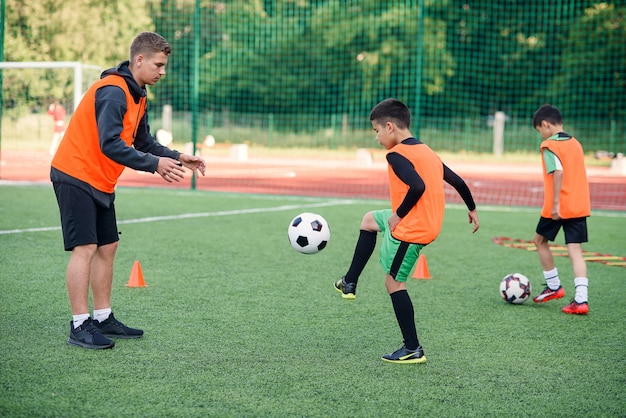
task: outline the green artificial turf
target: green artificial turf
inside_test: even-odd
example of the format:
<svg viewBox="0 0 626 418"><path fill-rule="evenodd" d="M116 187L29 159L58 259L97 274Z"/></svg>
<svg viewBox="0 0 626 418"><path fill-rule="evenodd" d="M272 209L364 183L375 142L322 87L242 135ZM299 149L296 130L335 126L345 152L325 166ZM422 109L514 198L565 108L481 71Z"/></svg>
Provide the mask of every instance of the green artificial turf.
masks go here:
<svg viewBox="0 0 626 418"><path fill-rule="evenodd" d="M114 271L113 306L117 319L146 331L141 340L118 340L112 350L88 350L66 345L71 316L64 277L69 253L64 252L54 194L50 186L0 186L0 416L49 416L148 417L233 416L388 417L405 416L577 416L614 417L626 415L626 329L626 268L588 262L590 315L568 316L559 311L574 294L571 265L566 257L555 258L568 296L539 306L530 301L520 306L506 304L498 295L499 282L507 273L520 272L530 277L535 295L544 285L536 253L494 245L493 236L531 239L539 209L479 208L481 229L472 236L465 209L449 206L440 238L424 249L432 280L409 280L408 288L414 304L417 328L428 362L419 366L382 363L379 356L399 348L402 343L376 251L360 279L356 301L342 300L331 284L347 270L364 212L388 206L386 201L356 201L150 189L119 188L116 203L121 239ZM328 220L332 233L329 246L317 255L299 255L287 241L287 224L297 213L318 212ZM587 250L626 256L623 234L626 229L624 213L595 213L589 220L590 242L583 247ZM141 262L147 288L126 287L134 260Z"/></svg>

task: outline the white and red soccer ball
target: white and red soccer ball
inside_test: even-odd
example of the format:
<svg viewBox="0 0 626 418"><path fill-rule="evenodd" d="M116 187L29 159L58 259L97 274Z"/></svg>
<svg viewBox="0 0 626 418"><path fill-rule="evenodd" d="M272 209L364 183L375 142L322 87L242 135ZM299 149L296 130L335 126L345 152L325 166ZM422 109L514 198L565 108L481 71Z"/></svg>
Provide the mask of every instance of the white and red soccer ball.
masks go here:
<svg viewBox="0 0 626 418"><path fill-rule="evenodd" d="M507 302L513 304L522 304L530 297L532 289L530 281L527 277L520 273L513 273L505 276L500 283L500 293L502 298Z"/></svg>

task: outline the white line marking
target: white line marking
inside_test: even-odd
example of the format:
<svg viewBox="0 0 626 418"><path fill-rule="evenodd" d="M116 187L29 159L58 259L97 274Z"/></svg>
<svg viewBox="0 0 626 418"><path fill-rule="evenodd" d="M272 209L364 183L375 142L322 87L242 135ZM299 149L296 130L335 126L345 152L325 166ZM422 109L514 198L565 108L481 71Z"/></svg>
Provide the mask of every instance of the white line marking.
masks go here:
<svg viewBox="0 0 626 418"><path fill-rule="evenodd" d="M303 209L315 207L322 207L357 204L363 204L367 202L378 203L387 202L376 199L350 199L348 200L337 200L315 203L296 205L286 205L274 207L262 208L254 208L237 210L183 214L152 217L126 220L118 220L117 224L130 224L182 219L236 215L253 213L276 212L297 209ZM537 208L512 207L502 206L490 206L487 205L478 207L479 212L498 212L521 213L532 213L537 212ZM0 230L0 235L56 231L61 230L60 226L47 227L5 230ZM622 218L626 217L626 212L596 211L592 211L592 216ZM456 210L467 210L465 206L461 204L447 204L445 208Z"/></svg>
<svg viewBox="0 0 626 418"><path fill-rule="evenodd" d="M255 213L264 213L284 211L298 209L315 208L342 205L348 205L356 203L356 200L334 200L324 202L295 205L285 205L273 207L261 208L255 208L225 211L192 213L151 217L125 220L118 221L117 224L130 224L185 219L208 217L236 215ZM33 232L44 232L62 230L59 225L54 227L46 227L8 230L0 230L0 235L15 234Z"/></svg>
<svg viewBox="0 0 626 418"><path fill-rule="evenodd" d="M170 220L196 218L204 217L223 216L256 213L265 213L307 208L316 207L325 207L329 206L354 204L356 202L352 200L343 200L337 201L322 202L314 204L300 205L287 205L265 208L255 208L245 209L226 211L195 213L184 214L142 218L132 220L118 221L118 224L129 224Z"/></svg>

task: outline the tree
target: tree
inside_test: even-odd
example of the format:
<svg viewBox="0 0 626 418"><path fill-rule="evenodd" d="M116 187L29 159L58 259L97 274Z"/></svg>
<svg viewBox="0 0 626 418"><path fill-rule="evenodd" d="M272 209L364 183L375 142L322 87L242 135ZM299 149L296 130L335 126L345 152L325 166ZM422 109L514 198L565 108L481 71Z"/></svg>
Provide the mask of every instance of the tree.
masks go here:
<svg viewBox="0 0 626 418"><path fill-rule="evenodd" d="M332 0L315 2L278 0L267 2L237 0L223 3L224 7L216 15L216 23L222 36L206 58L207 63L202 85L204 101L208 103L227 103L231 110L251 112L282 113L297 113L308 112L322 115L348 113L360 115L369 110L379 99L392 95L410 102L419 93L415 67L418 51L418 21L416 2L398 2L383 4L374 0L360 1ZM426 18L422 20L425 27L423 40L425 59L432 64L424 74L422 90L425 94L436 94L442 90L446 75L451 75L453 62L443 46L445 34L443 22ZM271 14L264 8L270 5Z"/></svg>
<svg viewBox="0 0 626 418"><path fill-rule="evenodd" d="M166 104L176 104L176 110L189 110L191 105L191 97L193 78L193 71L196 58L194 48L195 36L199 36L199 63L201 73L208 71L206 67L206 56L218 42L220 38L215 19L215 9L218 5L210 7L205 4L200 8L199 23L199 34L194 33L195 0L164 1L151 1L148 6L148 14L154 22L155 30L167 39L173 49L168 63L166 76L159 83L154 102L155 107Z"/></svg>
<svg viewBox="0 0 626 418"><path fill-rule="evenodd" d="M74 61L108 68L128 58L128 50L130 43L136 34L153 27L151 20L145 13L147 0L126 1L122 0L112 0L105 2L94 0L40 0L36 1L6 0L5 61ZM3 91L5 103L18 108L43 106L54 98L71 103L73 84L73 73L49 70L31 70L24 72L3 72Z"/></svg>
<svg viewBox="0 0 626 418"><path fill-rule="evenodd" d="M567 37L564 50L560 58L560 64L563 69L549 86L553 97L560 97L564 99L561 109L570 118L605 118L609 120L623 120L626 116L626 55L623 50L626 40L626 6L619 7L606 3L598 3L588 8L573 23Z"/></svg>

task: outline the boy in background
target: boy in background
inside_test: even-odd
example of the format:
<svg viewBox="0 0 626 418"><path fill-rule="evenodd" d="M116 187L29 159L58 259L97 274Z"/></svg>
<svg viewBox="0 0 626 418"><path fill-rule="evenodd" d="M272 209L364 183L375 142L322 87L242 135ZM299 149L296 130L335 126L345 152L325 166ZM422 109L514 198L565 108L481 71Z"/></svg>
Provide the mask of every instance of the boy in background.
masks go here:
<svg viewBox="0 0 626 418"><path fill-rule="evenodd" d="M574 276L575 294L573 301L562 309L563 313L583 315L588 314L588 282L586 264L582 252L582 243L588 241L588 235L586 219L590 214L590 197L582 146L576 139L563 131L563 121L561 113L556 107L545 104L534 113L533 126L540 134L543 140L540 147L542 157L544 190L544 200L540 218L533 238L546 281L546 288L532 300L536 303L544 303L554 299L559 299L565 296L549 245L549 241L554 241L559 230L563 228L569 258L572 264Z"/></svg>
<svg viewBox="0 0 626 418"><path fill-rule="evenodd" d="M424 363L426 359L416 331L413 305L406 288L406 281L418 258L421 249L436 239L442 226L445 207L444 180L455 188L468 207L469 223L474 223L473 232L478 231L479 225L476 207L470 191L463 179L449 169L429 147L414 137L409 130L411 116L408 107L397 99L390 98L382 101L371 110L370 119L378 142L389 151L387 155L390 190L391 209L366 212L362 220L359 236L350 268L344 277L334 283L335 289L340 292L344 299L355 299L357 281L374 250L378 231L383 233L383 240L380 255L380 261L386 273L385 282L405 344L393 353L383 355L381 360L400 364Z"/></svg>

